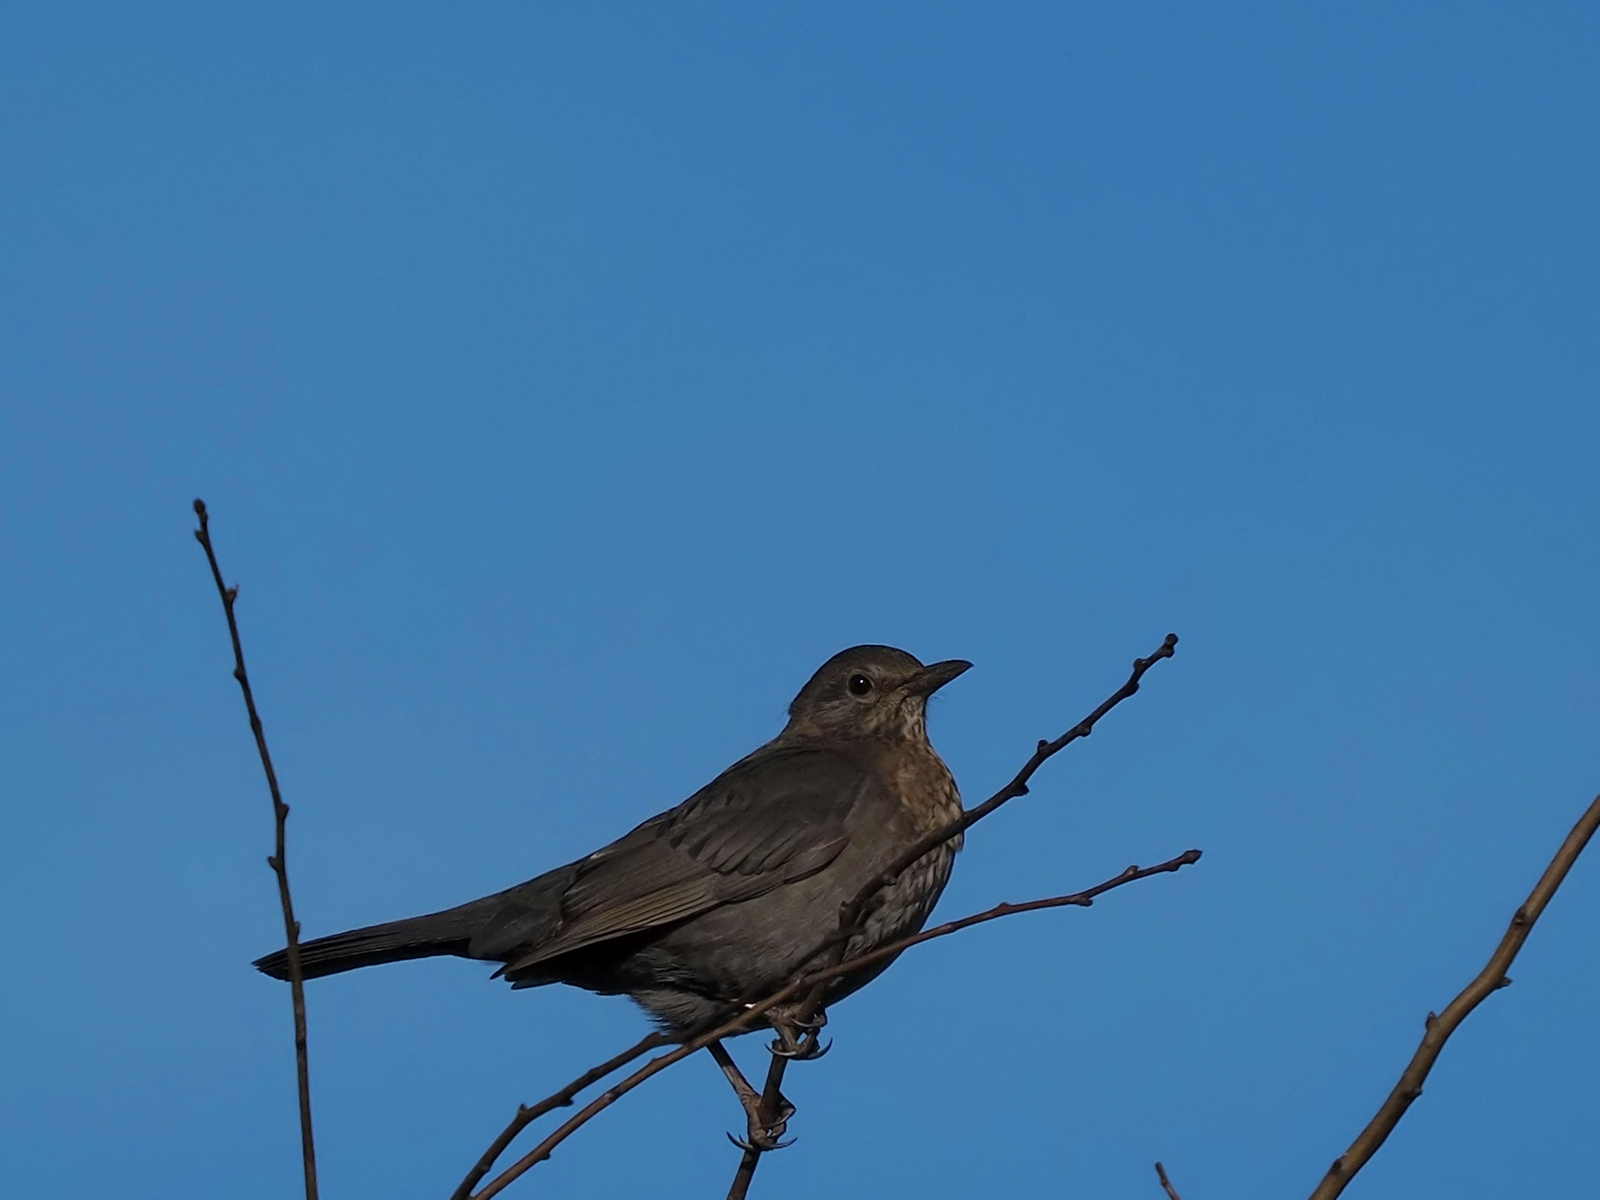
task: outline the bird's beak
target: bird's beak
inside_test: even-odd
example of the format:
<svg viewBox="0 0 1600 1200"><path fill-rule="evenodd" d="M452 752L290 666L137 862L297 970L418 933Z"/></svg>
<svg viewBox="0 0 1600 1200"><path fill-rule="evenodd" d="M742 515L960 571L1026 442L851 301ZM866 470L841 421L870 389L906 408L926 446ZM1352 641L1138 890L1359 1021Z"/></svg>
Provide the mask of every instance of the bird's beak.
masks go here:
<svg viewBox="0 0 1600 1200"><path fill-rule="evenodd" d="M916 674L904 685L907 691L917 695L928 696L970 669L973 664L965 660L948 660L926 666Z"/></svg>

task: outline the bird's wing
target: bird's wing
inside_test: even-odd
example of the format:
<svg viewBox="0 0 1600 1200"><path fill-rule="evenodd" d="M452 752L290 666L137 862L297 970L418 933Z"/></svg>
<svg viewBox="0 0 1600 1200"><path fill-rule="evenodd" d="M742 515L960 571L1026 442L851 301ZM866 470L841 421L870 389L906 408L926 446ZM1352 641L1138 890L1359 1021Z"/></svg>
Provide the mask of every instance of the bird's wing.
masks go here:
<svg viewBox="0 0 1600 1200"><path fill-rule="evenodd" d="M837 857L848 841L846 814L869 790L882 787L870 773L841 754L815 749L778 748L759 752L736 765L678 807L642 824L623 838L575 864L575 877L560 897L560 919L530 946L524 938L508 941L515 919L485 930L473 944L474 956L492 958L523 950L501 973L510 974L551 958L607 940L684 920L724 904L749 899L824 868Z"/></svg>

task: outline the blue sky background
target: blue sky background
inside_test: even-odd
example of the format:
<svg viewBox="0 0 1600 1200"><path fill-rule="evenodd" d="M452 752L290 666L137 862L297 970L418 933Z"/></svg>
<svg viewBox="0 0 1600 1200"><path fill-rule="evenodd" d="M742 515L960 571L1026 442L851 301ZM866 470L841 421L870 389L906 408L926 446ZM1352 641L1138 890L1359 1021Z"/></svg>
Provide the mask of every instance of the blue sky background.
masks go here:
<svg viewBox="0 0 1600 1200"><path fill-rule="evenodd" d="M1139 695L970 841L940 913L1072 889L1198 845L1205 861L1076 910L1013 919L918 950L834 1014L834 1054L791 1075L799 1144L763 1165L755 1195L1155 1197L1159 1156L1188 1200L1303 1196L1379 1104L1435 1009L1473 974L1600 779L1600 524L1596 508L1600 22L1589 5L853 5L11 6L0 20L0 887L8 940L0 1047L0 1169L17 1195L289 1197L298 1175L287 996L247 963L278 944L268 810L188 504L208 499L289 802L295 893L309 935L457 903L576 857L682 797L780 727L784 704L823 657L862 640L978 663L938 701L933 736L974 801L1100 699L1170 628L1184 640ZM510 1112L643 1032L629 1003L558 989L511 994L478 965L444 959L331 978L309 988L314 1080L326 1196L444 1196ZM1600 1068L1600 860L1590 851L1499 992L1452 1041L1422 1100L1349 1194L1366 1198L1575 1195L1590 1187ZM709 1060L656 1080L570 1142L522 1194L720 1196L740 1118Z"/></svg>

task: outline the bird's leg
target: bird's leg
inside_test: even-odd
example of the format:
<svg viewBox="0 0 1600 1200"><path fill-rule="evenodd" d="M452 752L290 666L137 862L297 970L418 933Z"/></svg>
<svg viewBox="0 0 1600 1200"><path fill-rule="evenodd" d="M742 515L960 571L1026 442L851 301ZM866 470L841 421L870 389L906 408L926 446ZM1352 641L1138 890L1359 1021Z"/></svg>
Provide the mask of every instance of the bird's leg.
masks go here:
<svg viewBox="0 0 1600 1200"><path fill-rule="evenodd" d="M770 1125L763 1120L761 1112L761 1095L747 1080L720 1040L709 1043L707 1048L727 1078L746 1113L748 1129L747 1140L728 1135L732 1141L743 1149L765 1152L786 1147L790 1142L781 1140L789 1119L796 1111L794 1105L779 1094L779 1111Z"/></svg>
<svg viewBox="0 0 1600 1200"><path fill-rule="evenodd" d="M742 1106L748 1112L752 1112L759 1101L759 1094L745 1077L720 1040L710 1042L707 1048L733 1088Z"/></svg>
<svg viewBox="0 0 1600 1200"><path fill-rule="evenodd" d="M770 1048L774 1055L800 1061L808 1061L822 1058L831 1048L832 1042L819 1046L819 1033L828 1024L825 1012L820 1009L807 1016L797 1011L776 1009L769 1016L769 1023L778 1036Z"/></svg>

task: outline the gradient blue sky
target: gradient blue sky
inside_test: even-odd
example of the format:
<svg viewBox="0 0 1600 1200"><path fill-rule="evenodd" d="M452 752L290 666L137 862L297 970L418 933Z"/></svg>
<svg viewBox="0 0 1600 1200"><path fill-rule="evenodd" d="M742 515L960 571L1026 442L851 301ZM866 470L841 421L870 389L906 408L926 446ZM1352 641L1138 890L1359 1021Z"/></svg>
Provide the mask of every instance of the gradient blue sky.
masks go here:
<svg viewBox="0 0 1600 1200"><path fill-rule="evenodd" d="M1189 1200L1303 1196L1382 1099L1434 1009L1468 980L1600 779L1596 195L1600 195L1600 27L1593 5L923 5L11 6L0 19L0 888L8 947L0 1062L0 1170L16 1195L288 1197L298 1184L287 996L247 963L278 944L266 802L187 505L208 499L290 803L294 882L308 935L451 904L577 856L681 798L779 727L785 702L824 656L862 640L978 663L938 701L933 734L973 800L1098 700L1170 629L1184 641L1138 696L971 840L940 912L1071 889L1198 845L1205 861L1076 910L1019 918L920 949L834 1014L834 1054L792 1074L799 1144L762 1167L757 1195L1154 1198L1160 1156ZM629 1003L559 989L510 994L477 965L442 959L314 983L309 1010L325 1195L442 1197L510 1112L643 1031ZM1421 1102L1349 1195L1378 1198L1575 1195L1592 1186L1600 1068L1600 859L1582 862L1500 992L1451 1043ZM709 1060L678 1067L574 1139L524 1195L706 1197L727 1186L739 1116Z"/></svg>

